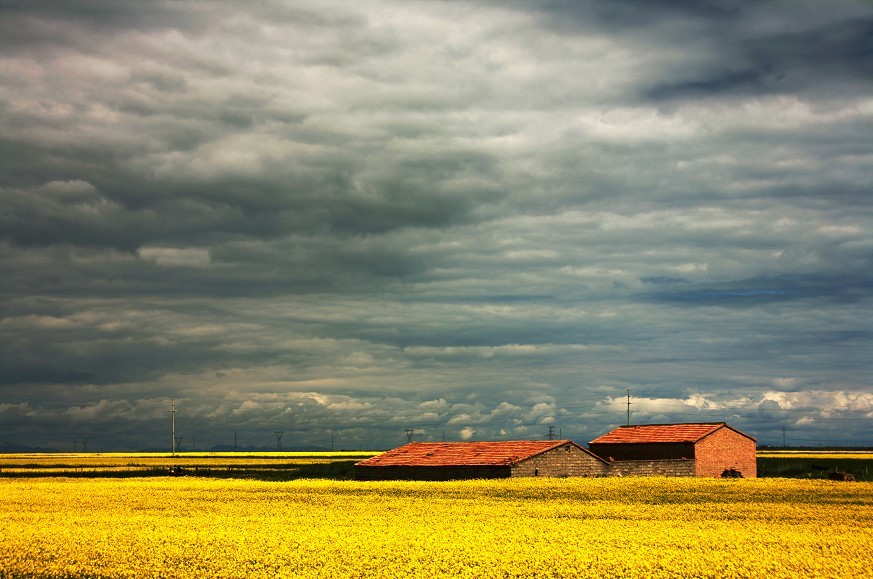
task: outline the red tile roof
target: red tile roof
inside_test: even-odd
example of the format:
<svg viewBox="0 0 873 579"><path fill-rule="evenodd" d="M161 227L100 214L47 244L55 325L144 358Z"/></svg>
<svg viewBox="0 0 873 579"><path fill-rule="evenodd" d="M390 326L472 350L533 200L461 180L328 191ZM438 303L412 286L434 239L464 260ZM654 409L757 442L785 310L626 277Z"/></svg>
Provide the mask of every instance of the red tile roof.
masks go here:
<svg viewBox="0 0 873 579"><path fill-rule="evenodd" d="M357 463L356 466L503 466L515 464L538 454L569 443L581 448L570 440L550 440L542 441L528 440L523 441L473 442L413 442ZM581 449L588 453L587 449Z"/></svg>
<svg viewBox="0 0 873 579"><path fill-rule="evenodd" d="M589 442L589 444L653 443L694 443L723 427L731 428L723 422L716 423L690 423L622 426Z"/></svg>

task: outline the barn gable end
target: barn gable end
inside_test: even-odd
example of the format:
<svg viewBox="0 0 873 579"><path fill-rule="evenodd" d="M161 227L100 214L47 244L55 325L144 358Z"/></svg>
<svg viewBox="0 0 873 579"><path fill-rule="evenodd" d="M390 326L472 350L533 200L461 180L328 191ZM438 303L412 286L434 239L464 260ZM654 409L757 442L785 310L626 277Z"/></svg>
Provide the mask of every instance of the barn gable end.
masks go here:
<svg viewBox="0 0 873 579"><path fill-rule="evenodd" d="M757 474L756 440L753 438L726 425L699 440L695 445L696 451L696 476L711 477L719 477L726 470L732 470L739 471L745 478L755 478Z"/></svg>
<svg viewBox="0 0 873 579"><path fill-rule="evenodd" d="M512 468L512 477L544 476L549 477L593 477L605 475L608 465L604 460L588 450L569 440L556 447L518 462Z"/></svg>

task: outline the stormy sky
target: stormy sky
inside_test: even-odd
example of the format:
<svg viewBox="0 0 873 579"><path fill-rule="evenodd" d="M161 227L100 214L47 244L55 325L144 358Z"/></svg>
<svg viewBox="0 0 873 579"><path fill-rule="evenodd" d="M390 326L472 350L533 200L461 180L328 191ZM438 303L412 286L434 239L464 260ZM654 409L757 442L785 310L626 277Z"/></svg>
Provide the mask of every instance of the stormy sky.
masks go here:
<svg viewBox="0 0 873 579"><path fill-rule="evenodd" d="M0 449L22 445L71 450L169 449L172 399L180 450L232 445L275 448L280 430L283 448L386 449L406 442L408 429L420 440L504 440L560 436L584 443L627 420L627 389L631 391L631 423L725 421L770 445L873 444L873 5L865 1L452 1L138 2L1 0L0 19Z"/></svg>

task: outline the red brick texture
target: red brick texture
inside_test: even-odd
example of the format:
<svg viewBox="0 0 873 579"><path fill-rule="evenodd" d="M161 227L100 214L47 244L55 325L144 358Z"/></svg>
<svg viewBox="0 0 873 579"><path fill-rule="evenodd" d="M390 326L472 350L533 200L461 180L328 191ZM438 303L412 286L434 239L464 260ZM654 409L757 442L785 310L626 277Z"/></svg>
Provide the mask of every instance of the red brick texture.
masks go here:
<svg viewBox="0 0 873 579"><path fill-rule="evenodd" d="M756 441L749 437L729 427L725 426L699 440L695 445L696 475L703 477L720 477L725 470L734 469L740 471L745 478L753 478L757 477L756 466Z"/></svg>

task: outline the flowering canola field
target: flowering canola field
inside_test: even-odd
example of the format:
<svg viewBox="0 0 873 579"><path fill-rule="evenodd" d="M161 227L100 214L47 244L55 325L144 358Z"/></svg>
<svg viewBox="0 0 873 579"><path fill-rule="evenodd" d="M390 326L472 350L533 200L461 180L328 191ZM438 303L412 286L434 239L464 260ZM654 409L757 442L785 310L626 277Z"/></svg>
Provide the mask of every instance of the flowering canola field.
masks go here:
<svg viewBox="0 0 873 579"><path fill-rule="evenodd" d="M445 482L369 482L310 480L278 482L181 478L123 479L0 479L0 577L515 577L871 577L873 565L873 484L781 479L722 480L685 478L527 479Z"/></svg>

